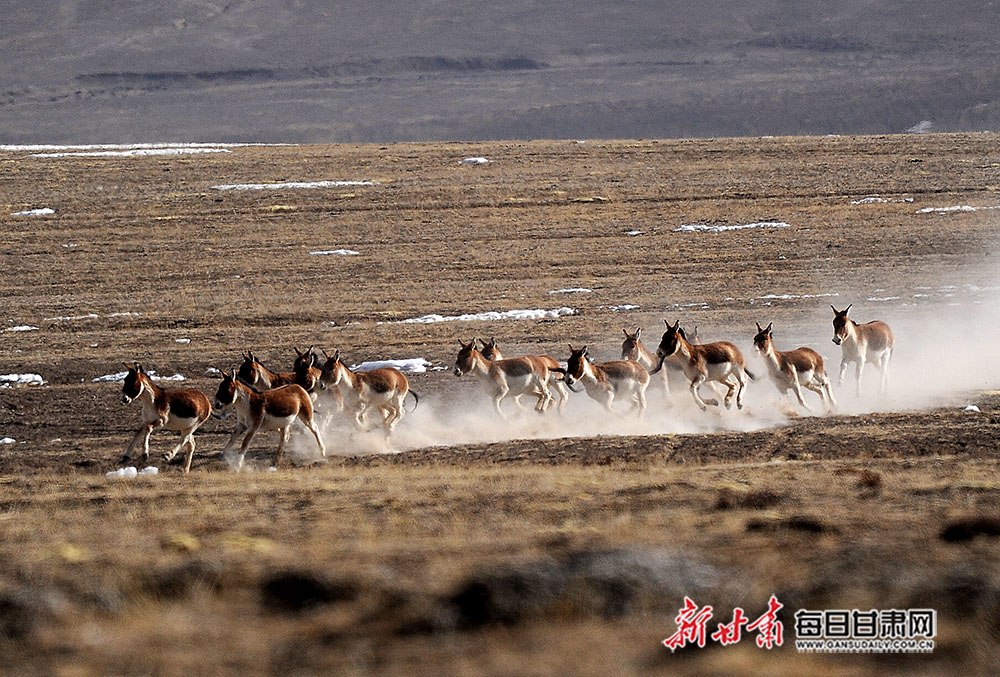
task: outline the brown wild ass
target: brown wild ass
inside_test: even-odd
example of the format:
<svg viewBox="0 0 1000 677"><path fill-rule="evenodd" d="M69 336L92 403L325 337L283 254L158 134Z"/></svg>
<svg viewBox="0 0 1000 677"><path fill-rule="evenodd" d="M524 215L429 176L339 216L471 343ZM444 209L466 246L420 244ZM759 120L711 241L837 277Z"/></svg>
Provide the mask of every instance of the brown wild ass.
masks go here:
<svg viewBox="0 0 1000 677"><path fill-rule="evenodd" d="M249 349L243 355L243 361L237 373L238 378L256 390L263 391L291 384L297 384L310 393L314 392L318 384L321 371L315 366L318 360L311 347L306 351L302 352L294 348L297 355L292 372L280 373L273 372L264 366Z"/></svg>
<svg viewBox="0 0 1000 677"><path fill-rule="evenodd" d="M258 431L279 430L279 444L272 464L277 467L281 459L285 445L288 439L291 426L297 419L313 434L322 456L326 456L325 447L313 420L313 409L312 400L303 388L296 384L289 384L259 393L238 378L235 373L223 372L222 380L215 396L215 407L221 410L235 404L238 424L223 449L223 457L238 471L242 470L246 452L252 439ZM239 436L245 434L236 463L231 462L228 453Z"/></svg>
<svg viewBox="0 0 1000 677"><path fill-rule="evenodd" d="M888 387L888 364L894 347L894 334L885 322L875 320L864 324L859 324L848 317L848 313L853 304L849 304L842 312L830 305L835 314L833 321L834 331L833 342L842 346L842 358L837 386L843 385L849 362L856 362L856 395L861 396L861 382L864 363L872 363L880 372L880 392L885 393Z"/></svg>
<svg viewBox="0 0 1000 677"><path fill-rule="evenodd" d="M697 405L704 411L709 403L717 407L717 402L703 400L697 390L705 382L716 381L727 387L727 391L724 401L726 407L731 409L734 392L738 409L743 409L743 394L748 378L756 380L755 376L746 369L744 357L737 347L729 342L723 341L693 346L686 338L679 325L679 320L672 326L664 319L667 328L661 339L657 352L659 362L653 374L657 373L663 366L667 358L676 354L680 357L684 374L690 382L690 390Z"/></svg>
<svg viewBox="0 0 1000 677"><path fill-rule="evenodd" d="M183 439L163 458L168 462L174 458L181 448L187 446L188 451L183 472L189 472L195 448L193 434L210 416L212 408L207 396L197 389L165 389L157 386L139 364L123 364L128 370L123 383L121 399L126 405L139 398L142 404L142 426L129 444L122 459L122 463L130 461L132 451L142 437L143 459L149 460L149 437L156 428L181 431Z"/></svg>
<svg viewBox="0 0 1000 677"><path fill-rule="evenodd" d="M540 413L544 411L553 399L548 389L549 370L544 362L534 361L526 357L509 358L492 361L488 360L477 350L475 338L466 344L459 339L460 349L452 372L458 377L472 372L484 383L489 391L498 415L505 420L509 420L502 410L500 404L505 397L511 395L519 408L524 408L517 399L522 395L530 395L539 399L534 410Z"/></svg>
<svg viewBox="0 0 1000 677"><path fill-rule="evenodd" d="M569 391L563 379L563 375L559 373L560 365L556 359L544 354L536 355L524 355L524 357L534 362L541 363L548 371L548 380L547 384L550 390L550 395L553 389L558 396L557 411L562 414L569 399ZM504 359L498 347L495 337L491 337L489 342L479 339L483 347L480 352L485 359L491 362ZM514 397L515 402L519 404L519 399L523 394Z"/></svg>
<svg viewBox="0 0 1000 677"><path fill-rule="evenodd" d="M419 396L409 388L408 380L400 370L390 367L384 367L362 372L354 372L343 363L338 349L332 357L324 351L327 359L323 366L320 384L322 389L333 388L342 396L345 406L352 407L357 425L362 428L367 427L367 417L370 410L379 411L386 438L405 415L404 401L407 393L412 394L415 400L414 409L419 401Z"/></svg>
<svg viewBox="0 0 1000 677"><path fill-rule="evenodd" d="M635 361L647 369L652 369L656 366L658 361L655 355L648 350L640 339L641 328L637 327L634 333L629 333L628 329L622 328L625 337L622 343L621 358ZM667 368L662 371L662 380L656 381L664 390L667 395L671 395L671 381L676 388L687 384L687 380L684 374L680 357L674 355L667 358L664 364ZM697 326L689 335L685 334L690 343L697 344Z"/></svg>
<svg viewBox="0 0 1000 677"><path fill-rule="evenodd" d="M815 351L807 347L802 347L788 351L777 351L773 342L772 322L764 329L757 323L757 333L753 340L755 347L766 362L770 378L778 390L784 395L790 390L794 393L800 405L808 411L812 411L802 397L801 387L804 387L819 394L828 414L836 405L829 379L826 374L823 358Z"/></svg>
<svg viewBox="0 0 1000 677"><path fill-rule="evenodd" d="M627 413L637 410L640 417L644 414L646 407L646 399L645 392L649 383L649 373L638 362L631 360L617 360L593 364L588 358L588 345L578 349L569 344L571 354L568 360L566 369L562 370L566 384L570 387L577 381L581 382L589 396L600 403L607 411L620 415L611 405L617 399L631 399L631 407Z"/></svg>

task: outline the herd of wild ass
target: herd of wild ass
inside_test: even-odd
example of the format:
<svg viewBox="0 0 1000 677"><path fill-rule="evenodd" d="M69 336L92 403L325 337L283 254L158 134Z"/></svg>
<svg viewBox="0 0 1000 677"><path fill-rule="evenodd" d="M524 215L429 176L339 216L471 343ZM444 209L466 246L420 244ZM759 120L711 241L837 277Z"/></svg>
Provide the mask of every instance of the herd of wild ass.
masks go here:
<svg viewBox="0 0 1000 677"><path fill-rule="evenodd" d="M317 400L329 419L345 411L359 430L369 428L369 414L375 412L387 438L405 414L404 401L409 393L418 402L404 374L392 366L356 372L342 362L339 351L331 355L322 350L323 361L312 348L298 353L291 372L278 374L267 369L248 349L239 368L223 372L213 403L198 389L166 389L156 385L139 364L128 364L122 391L122 402L142 402L142 425L126 450L123 461L129 460L141 439L143 458L148 460L150 433L159 428L182 432L181 440L165 458L169 462L182 449L188 450L183 471L189 472L195 446L193 434L211 416L219 417L229 408L235 409L236 426L223 450L224 459L237 470L242 468L247 448L258 431L278 430L279 444L272 464L279 464L292 425L297 419L311 433L322 456L327 455L322 436L313 417ZM565 366L547 354L503 358L495 339L462 341L453 369L455 376L474 374L487 388L498 416L507 420L500 403L509 396L519 408L521 396L536 397L535 411L543 413L553 405L562 413L572 391L583 390L608 411L618 414L612 403L622 400L641 416L646 408L646 391L652 379L670 395L671 389L686 386L701 411L720 404L716 398L703 399L700 389L704 384L721 394L725 408L742 408L747 382L758 378L747 369L741 350L728 341L700 344L694 330L689 334L679 324L665 321L666 327L654 356L640 341L640 330L623 330L622 359L598 363L590 361L587 346L571 349ZM766 364L771 381L783 395L792 392L800 406L809 411L802 389L817 392L828 414L837 406L821 355L807 347L779 352L773 341L772 324L758 328L752 342ZM859 396L864 365L871 362L880 372L880 389L886 389L894 338L889 326L880 320L859 324L847 316L851 306L833 312L834 343L843 347L838 386L843 384L849 364L854 363ZM242 435L238 457L229 454Z"/></svg>

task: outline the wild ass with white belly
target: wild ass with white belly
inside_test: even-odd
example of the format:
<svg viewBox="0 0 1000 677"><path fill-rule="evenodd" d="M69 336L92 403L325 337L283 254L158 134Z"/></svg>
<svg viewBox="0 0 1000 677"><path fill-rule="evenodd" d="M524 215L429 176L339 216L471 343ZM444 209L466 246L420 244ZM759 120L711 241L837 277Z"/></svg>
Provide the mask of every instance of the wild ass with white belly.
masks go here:
<svg viewBox="0 0 1000 677"><path fill-rule="evenodd" d="M808 411L812 410L803 399L801 388L805 388L817 393L829 414L837 404L833 396L830 381L825 372L824 359L816 351L804 346L791 351L777 351L773 342L772 322L764 329L756 322L757 332L753 340L754 345L766 363L771 380L783 395L790 391L794 393L800 405Z"/></svg>
<svg viewBox="0 0 1000 677"><path fill-rule="evenodd" d="M588 349L586 345L579 349L569 345L571 353L565 370L560 369L567 385L571 388L576 381L582 383L588 395L599 403L609 412L622 415L611 406L616 399L627 399L632 402L628 413L636 410L641 418L647 406L645 393L649 383L649 373L638 362L631 360L617 360L593 364L588 357Z"/></svg>
<svg viewBox="0 0 1000 677"><path fill-rule="evenodd" d="M517 399L523 395L531 395L538 399L535 410L540 413L544 412L553 399L548 389L549 369L543 362L530 360L526 357L509 358L489 361L476 348L476 342L475 339L465 343L459 339L460 349L452 372L458 377L471 372L486 386L491 396L498 415L504 420L510 420L501 408L501 401L510 394L519 408L524 408Z"/></svg>
<svg viewBox="0 0 1000 677"><path fill-rule="evenodd" d="M551 394L553 390L558 395L557 410L560 413L564 412L569 396L569 391L563 379L563 375L559 372L560 364L556 359L544 354L531 354L522 356L545 367L548 372L548 380L547 384ZM504 359L494 336L488 342L480 338L479 340L482 345L481 355L488 361L495 361ZM522 395L514 396L517 403Z"/></svg>
<svg viewBox="0 0 1000 677"><path fill-rule="evenodd" d="M142 426L130 442L121 463L129 462L133 449L142 438L143 459L148 461L150 435L158 428L180 431L183 439L163 459L170 462L185 445L188 450L184 468L185 473L189 472L195 448L193 434L210 416L212 408L207 396L197 389L165 389L157 386L139 364L123 364L128 370L123 383L121 399L126 405L139 398L142 404Z"/></svg>
<svg viewBox="0 0 1000 677"><path fill-rule="evenodd" d="M894 346L894 334L885 322L875 320L864 324L859 324L848 317L848 313L853 304L849 304L842 312L830 305L835 314L833 321L834 333L833 342L842 347L842 358L838 381L838 387L843 385L850 361L856 363L856 394L860 397L863 370L865 363L872 363L880 372L880 392L885 393L888 388L888 366Z"/></svg>
<svg viewBox="0 0 1000 677"><path fill-rule="evenodd" d="M362 372L354 372L342 362L339 349L332 357L324 351L327 359L322 368L320 387L324 389L335 389L342 396L345 406L353 410L355 423L361 428L367 427L367 415L371 409L379 412L386 438L405 415L404 400L408 393L413 395L415 402L414 409L419 401L419 396L409 388L407 377L398 369L391 367L384 367Z"/></svg>
<svg viewBox="0 0 1000 677"><path fill-rule="evenodd" d="M679 325L679 320L672 326L664 319L667 329L663 335L657 350L658 364L653 374L661 370L667 358L676 354L680 360L683 371L690 384L689 388L696 403L704 412L708 405L718 406L715 400L706 401L701 398L698 389L703 383L715 381L725 386L727 390L724 401L726 407L731 409L734 392L737 408L743 409L743 394L748 378L756 380L755 376L746 369L744 356L733 343L723 341L706 344L692 345L686 338Z"/></svg>
<svg viewBox="0 0 1000 677"><path fill-rule="evenodd" d="M238 472L242 469L249 444L258 431L278 430L279 434L279 443L272 465L278 466L288 439L291 426L297 419L312 433L322 456L326 456L325 447L314 421L312 400L303 388L296 384L289 384L258 393L232 373L223 372L222 381L215 395L215 407L220 410L235 405L237 417L237 425L223 449L223 456ZM235 463L231 462L228 453L240 435L245 435L240 448L240 454Z"/></svg>

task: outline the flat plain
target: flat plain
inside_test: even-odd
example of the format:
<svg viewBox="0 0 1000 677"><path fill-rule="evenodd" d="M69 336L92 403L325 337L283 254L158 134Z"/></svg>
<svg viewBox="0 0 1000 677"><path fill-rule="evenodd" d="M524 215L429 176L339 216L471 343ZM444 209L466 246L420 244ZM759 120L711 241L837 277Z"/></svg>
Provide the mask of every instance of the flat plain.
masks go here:
<svg viewBox="0 0 1000 677"><path fill-rule="evenodd" d="M0 374L38 374L46 383L0 388L0 487L0 666L7 673L91 674L366 673L464 674L671 673L981 673L995 670L1000 617L1000 585L996 573L1000 511L998 373L988 359L997 324L995 263L1000 150L994 133L906 136L303 146L233 146L197 154L45 157L52 149L1 149ZM360 361L424 357L431 368L409 376L421 400L388 443L332 417L323 460L297 435L286 463L269 473L274 433L255 439L246 473L231 472L220 454L233 419L211 420L200 430L191 474L159 459L178 438L163 431L152 436L153 477L108 480L139 423L138 406L121 404L118 383L95 381L132 361L213 395L219 370L234 367L249 347L275 370L289 370L294 351L311 345ZM746 410L699 412L686 392L652 391L643 421L607 416L583 394L574 394L565 415L524 413L500 422L478 383L451 374L459 340L495 336L507 355L544 352L565 360L569 344L588 345L596 360L618 359L623 328L641 327L654 350L665 319L696 327L703 341L733 340L761 378L748 386ZM898 333L889 394L878 396L874 373L865 373L863 397L854 397L852 367L833 415L803 412L779 398L751 344L755 322L774 322L777 347L813 346L836 381L840 350L831 343L831 303L861 321L887 319ZM794 609L936 608L938 642L932 655L799 655L791 642ZM685 595L716 610L709 630L739 606L756 618L772 593L785 605L786 646L766 652L749 635L737 646L664 649ZM541 318L404 322L429 316L562 308ZM224 185L346 181L318 188L219 189ZM52 214L13 216L46 207Z"/></svg>

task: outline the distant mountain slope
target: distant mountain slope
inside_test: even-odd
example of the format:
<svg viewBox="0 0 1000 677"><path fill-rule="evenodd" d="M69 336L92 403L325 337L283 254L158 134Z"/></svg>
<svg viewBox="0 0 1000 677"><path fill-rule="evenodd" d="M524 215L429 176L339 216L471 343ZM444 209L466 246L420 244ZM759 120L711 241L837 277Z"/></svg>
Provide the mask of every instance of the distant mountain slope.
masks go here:
<svg viewBox="0 0 1000 677"><path fill-rule="evenodd" d="M126 3L91 0L40 0L7 8L0 43L0 142L169 140L384 141L415 139L459 139L690 136L899 132L928 120L930 130L1000 129L1000 54L995 47L1000 18L981 3L820 1L690 4L668 1L550 3L525 0L493 4L467 1L350 3L338 8L320 0L267 3L245 1Z"/></svg>

